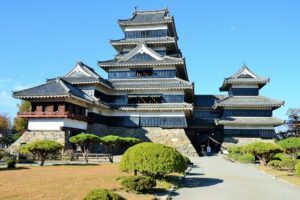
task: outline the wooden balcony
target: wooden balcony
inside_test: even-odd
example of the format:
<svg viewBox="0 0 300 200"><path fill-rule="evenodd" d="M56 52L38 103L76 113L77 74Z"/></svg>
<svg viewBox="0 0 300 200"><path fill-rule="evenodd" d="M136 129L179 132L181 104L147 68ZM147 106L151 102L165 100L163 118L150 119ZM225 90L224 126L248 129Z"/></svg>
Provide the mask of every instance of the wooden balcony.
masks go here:
<svg viewBox="0 0 300 200"><path fill-rule="evenodd" d="M18 117L27 118L68 118L77 120L82 121L86 121L90 122L91 121L88 117L80 115L78 115L65 111L63 112L18 112Z"/></svg>

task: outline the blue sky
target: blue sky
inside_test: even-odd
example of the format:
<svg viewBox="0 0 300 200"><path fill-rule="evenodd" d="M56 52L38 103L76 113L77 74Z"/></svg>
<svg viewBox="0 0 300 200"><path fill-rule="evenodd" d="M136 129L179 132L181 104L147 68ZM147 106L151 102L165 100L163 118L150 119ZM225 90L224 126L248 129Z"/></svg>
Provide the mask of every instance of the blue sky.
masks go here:
<svg viewBox="0 0 300 200"><path fill-rule="evenodd" d="M262 95L285 101L285 106L275 111L275 116L285 119L287 109L293 107L299 107L300 91L299 87L300 63L300 1L294 0L281 1L277 0L249 0L245 1L231 0L204 0L195 1L147 0L73 1L10 1L0 1L0 113L8 113L11 117L15 116L17 110L16 105L19 101L11 97L12 90L17 90L43 83L45 79L54 77L64 74L74 66L76 61L80 60L92 67L103 76L108 77L96 64L97 60L111 59L116 53L109 43L109 39L118 39L123 37L122 32L116 23L118 19L130 18L134 6L138 5L139 9L162 9L166 3L171 13L174 17L179 38L179 45L186 60L190 81L195 82L195 92L202 94L220 94L218 89L224 78L231 75L241 67L244 62L255 72L259 75L271 78L271 82L260 91Z"/></svg>

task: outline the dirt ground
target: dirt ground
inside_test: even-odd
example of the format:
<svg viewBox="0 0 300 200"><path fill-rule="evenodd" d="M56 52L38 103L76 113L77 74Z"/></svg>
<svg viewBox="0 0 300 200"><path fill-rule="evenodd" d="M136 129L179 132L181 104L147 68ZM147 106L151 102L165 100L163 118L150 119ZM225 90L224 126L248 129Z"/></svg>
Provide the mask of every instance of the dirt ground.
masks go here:
<svg viewBox="0 0 300 200"><path fill-rule="evenodd" d="M0 169L0 199L25 200L23 199L38 200L42 199L45 200L78 200L83 198L86 193L93 189L102 188L118 190L122 188L116 179L117 177L130 175L126 173L120 172L117 164L100 164L102 165L76 166L73 165L69 166L50 166L40 167L36 166L32 167L25 167L13 170L6 170ZM135 200L148 200L152 199L152 195L141 195L131 194L121 191L120 194L122 194L125 198Z"/></svg>

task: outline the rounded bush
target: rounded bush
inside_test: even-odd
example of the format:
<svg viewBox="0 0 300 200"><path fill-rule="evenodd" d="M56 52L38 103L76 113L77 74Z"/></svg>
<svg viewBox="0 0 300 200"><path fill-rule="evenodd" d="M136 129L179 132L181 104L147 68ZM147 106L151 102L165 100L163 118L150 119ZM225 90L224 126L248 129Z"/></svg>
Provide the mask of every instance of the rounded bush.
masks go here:
<svg viewBox="0 0 300 200"><path fill-rule="evenodd" d="M291 155L296 158L296 153L300 151L300 138L298 137L290 137L288 138L287 138L283 140L278 141L278 143L277 143L280 147L284 148L285 152Z"/></svg>
<svg viewBox="0 0 300 200"><path fill-rule="evenodd" d="M297 162L297 160L292 159L288 159L286 160L281 160L283 161L277 160L273 160L269 162L268 162L267 166L269 166L275 169L279 170L288 171L292 171L294 168Z"/></svg>
<svg viewBox="0 0 300 200"><path fill-rule="evenodd" d="M182 155L176 150L170 147L161 144L146 142L135 145L128 149L123 155L119 166L121 170L126 171L130 171L137 172L137 171L145 175L148 175L155 178L161 178L168 174L173 172L177 172L181 173L185 171L187 167L186 161Z"/></svg>
<svg viewBox="0 0 300 200"><path fill-rule="evenodd" d="M255 158L252 154L246 153L238 157L238 161L242 163L254 163L255 162Z"/></svg>
<svg viewBox="0 0 300 200"><path fill-rule="evenodd" d="M298 162L295 166L295 171L297 176L300 178L300 162Z"/></svg>
<svg viewBox="0 0 300 200"><path fill-rule="evenodd" d="M267 166L271 167L275 169L280 169L281 163L283 161L279 160L272 160L268 162L267 165Z"/></svg>
<svg viewBox="0 0 300 200"><path fill-rule="evenodd" d="M11 169L16 168L15 164L16 166L16 161L14 160L8 159L6 162L8 170L9 169Z"/></svg>
<svg viewBox="0 0 300 200"><path fill-rule="evenodd" d="M260 164L263 165L264 165L277 153L283 152L282 151L282 149L277 145L272 143L262 142L255 142L253 143L248 144L244 146L243 147L243 152L245 153L249 153L255 156L260 160Z"/></svg>
<svg viewBox="0 0 300 200"><path fill-rule="evenodd" d="M111 191L104 189L96 189L91 191L85 196L83 200L125 200L125 198Z"/></svg>
<svg viewBox="0 0 300 200"><path fill-rule="evenodd" d="M184 156L183 157L184 159L186 164L189 165L193 165L193 164L188 157Z"/></svg>
<svg viewBox="0 0 300 200"><path fill-rule="evenodd" d="M122 178L121 183L126 189L127 191L144 192L149 190L155 187L156 185L156 180L150 177L142 176L128 176L130 177L126 177Z"/></svg>

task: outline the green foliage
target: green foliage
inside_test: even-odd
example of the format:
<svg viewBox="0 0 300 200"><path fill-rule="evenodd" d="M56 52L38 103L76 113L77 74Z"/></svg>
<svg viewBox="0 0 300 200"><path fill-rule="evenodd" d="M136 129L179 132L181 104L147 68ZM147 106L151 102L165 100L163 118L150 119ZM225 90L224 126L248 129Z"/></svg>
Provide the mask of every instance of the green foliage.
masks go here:
<svg viewBox="0 0 300 200"><path fill-rule="evenodd" d="M278 170L288 171L292 171L297 162L297 160L289 158L290 159L281 160L283 161L279 160L273 160L269 162L268 162L267 166L271 167Z"/></svg>
<svg viewBox="0 0 300 200"><path fill-rule="evenodd" d="M298 162L295 166L295 171L297 176L300 178L300 162Z"/></svg>
<svg viewBox="0 0 300 200"><path fill-rule="evenodd" d="M300 149L300 138L296 137L290 137L288 138L287 138L283 140L278 141L278 143L277 144L284 149L286 153L294 157L295 159L297 155L297 151L298 153Z"/></svg>
<svg viewBox="0 0 300 200"><path fill-rule="evenodd" d="M101 143L111 148L111 152L113 155L115 146L121 147L125 147L126 149L131 146L132 146L141 142L141 140L133 137L122 137L114 135L106 135L108 136L101 137Z"/></svg>
<svg viewBox="0 0 300 200"><path fill-rule="evenodd" d="M7 159L9 160L6 160L7 167L8 169L12 169L16 167L15 164L16 166L16 161L11 159Z"/></svg>
<svg viewBox="0 0 300 200"><path fill-rule="evenodd" d="M142 176L128 176L130 177L126 177L122 178L121 183L121 185L123 185L127 191L142 192L148 191L156 186L156 180L150 177Z"/></svg>
<svg viewBox="0 0 300 200"><path fill-rule="evenodd" d="M24 118L16 117L15 116L13 123L13 128L16 132L21 133L25 132L27 130L28 126L28 120ZM28 112L30 111L30 107L31 105L29 101L22 100L20 105L18 105L18 112Z"/></svg>
<svg viewBox="0 0 300 200"><path fill-rule="evenodd" d="M4 159L4 158L9 156L9 154L5 149L1 149L0 147L0 160Z"/></svg>
<svg viewBox="0 0 300 200"><path fill-rule="evenodd" d="M228 146L227 149L228 153L227 157L235 161L238 161L241 156L243 155L242 146Z"/></svg>
<svg viewBox="0 0 300 200"><path fill-rule="evenodd" d="M281 162L283 161L279 160L272 160L268 162L267 165L267 166L271 167L275 169L279 169L281 165Z"/></svg>
<svg viewBox="0 0 300 200"><path fill-rule="evenodd" d="M90 191L84 198L83 200L125 200L125 198L111 191L104 189L97 189Z"/></svg>
<svg viewBox="0 0 300 200"><path fill-rule="evenodd" d="M280 161L287 160L291 159L289 156L283 153L277 153L277 155L276 153L274 157L272 157L272 160L279 160Z"/></svg>
<svg viewBox="0 0 300 200"><path fill-rule="evenodd" d="M255 162L255 158L252 154L248 153L246 153L238 157L238 161L242 163L254 163Z"/></svg>
<svg viewBox="0 0 300 200"><path fill-rule="evenodd" d="M113 135L106 135L108 136L101 137L101 141L100 142L105 145L109 146L119 144L122 142L122 137Z"/></svg>
<svg viewBox="0 0 300 200"><path fill-rule="evenodd" d="M253 142L255 143L248 144L244 146L243 145L243 150L245 153L249 153L255 156L260 160L260 164L263 165L265 165L270 159L271 158L277 153L282 152L282 149L277 145L272 143L260 142Z"/></svg>
<svg viewBox="0 0 300 200"><path fill-rule="evenodd" d="M70 137L69 141L72 143L73 143L80 147L82 152L83 152L84 157L87 165L88 163L88 149L91 144L96 144L100 143L101 139L101 138L93 134L84 133L80 133L80 134Z"/></svg>
<svg viewBox="0 0 300 200"><path fill-rule="evenodd" d="M148 175L155 178L161 178L168 174L173 172L177 172L181 173L184 172L187 167L186 161L182 155L176 150L170 147L161 144L146 142L144 142L129 148L123 155L119 166L121 170L126 171L131 171L135 172L137 171L143 174Z"/></svg>
<svg viewBox="0 0 300 200"><path fill-rule="evenodd" d="M45 160L51 156L58 153L63 147L64 146L55 141L47 140L37 140L27 144L22 147L21 148L21 153L30 153L37 157L41 162L40 165L43 166Z"/></svg>
<svg viewBox="0 0 300 200"><path fill-rule="evenodd" d="M297 159L300 159L300 152L298 152L297 155Z"/></svg>
<svg viewBox="0 0 300 200"><path fill-rule="evenodd" d="M193 164L187 156L183 156L184 159L186 164L189 165L193 165Z"/></svg>
<svg viewBox="0 0 300 200"><path fill-rule="evenodd" d="M108 136L101 137L101 143L108 146L113 145L117 145L132 146L141 142L141 140L133 137L123 137L112 135L106 135Z"/></svg>
<svg viewBox="0 0 300 200"><path fill-rule="evenodd" d="M228 146L227 149L228 153L235 154L242 154L242 146Z"/></svg>
<svg viewBox="0 0 300 200"><path fill-rule="evenodd" d="M86 146L90 144L95 144L100 142L101 141L100 137L97 136L93 134L83 133L79 133L81 134L78 134L69 138L70 142L80 146L81 147Z"/></svg>
<svg viewBox="0 0 300 200"><path fill-rule="evenodd" d="M5 134L4 137L1 138L1 142L0 143L2 143L6 145L9 145L15 142L21 135L19 133L16 133L12 134Z"/></svg>

